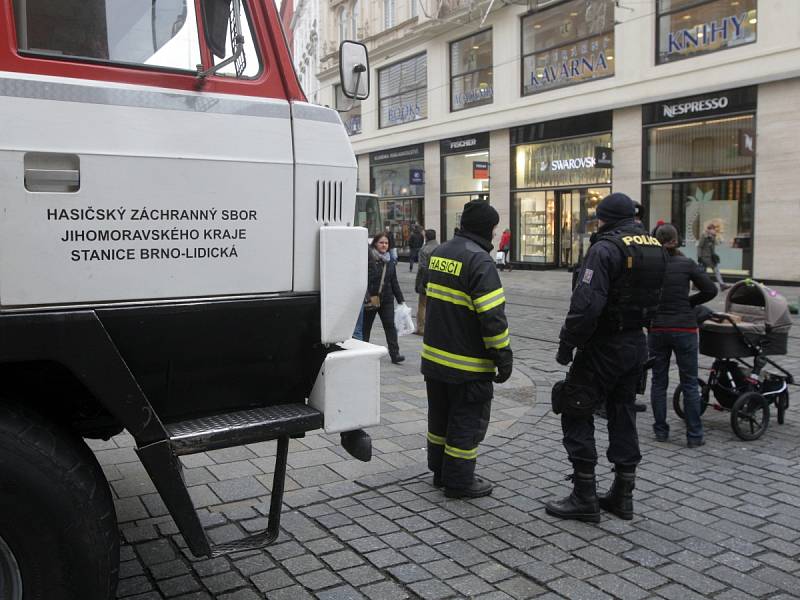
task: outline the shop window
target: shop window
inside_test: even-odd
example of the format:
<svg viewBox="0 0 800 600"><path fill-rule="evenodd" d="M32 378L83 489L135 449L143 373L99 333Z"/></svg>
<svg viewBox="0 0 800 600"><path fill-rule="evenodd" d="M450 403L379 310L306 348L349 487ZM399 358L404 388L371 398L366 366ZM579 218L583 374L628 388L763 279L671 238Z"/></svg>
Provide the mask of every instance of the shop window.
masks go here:
<svg viewBox="0 0 800 600"><path fill-rule="evenodd" d="M468 108L492 103L493 99L492 30L487 30L474 35L451 43L450 48L451 82L451 111L456 111Z"/></svg>
<svg viewBox="0 0 800 600"><path fill-rule="evenodd" d="M477 199L489 201L490 179L489 149L479 149L472 152L442 157L442 240L450 239L453 235L456 228L460 227L460 221L464 206L467 202Z"/></svg>
<svg viewBox="0 0 800 600"><path fill-rule="evenodd" d="M731 116L702 121L688 122L647 129L647 143L648 147L645 174L645 178L649 180L753 174L754 170L755 150L755 120L753 115Z"/></svg>
<svg viewBox="0 0 800 600"><path fill-rule="evenodd" d="M657 31L658 40L657 59L658 64L669 62L755 42L757 38L757 0L658 0Z"/></svg>
<svg viewBox="0 0 800 600"><path fill-rule="evenodd" d="M557 88L608 77L614 75L614 0L572 0L528 14L522 18L522 95L529 95Z"/></svg>
<svg viewBox="0 0 800 600"><path fill-rule="evenodd" d="M339 113L343 123L347 131L348 135L352 136L362 132L361 109L361 102L345 97L341 90L341 85L335 85L336 103L336 108Z"/></svg>
<svg viewBox="0 0 800 600"><path fill-rule="evenodd" d="M586 185L611 183L611 169L596 167L595 150L599 147L611 148L611 134L600 135L547 142L519 145L515 147L515 189L530 188L555 187L569 185Z"/></svg>
<svg viewBox="0 0 800 600"><path fill-rule="evenodd" d="M697 242L709 223L716 224L718 233L715 252L720 256L720 269L729 274L748 275L752 269L752 241L754 206L754 178L741 178L655 184L646 186L649 223L651 230L659 220L672 223L677 227L683 242L682 252L693 259L697 259Z"/></svg>
<svg viewBox="0 0 800 600"><path fill-rule="evenodd" d="M378 71L379 87L379 128L385 128L427 118L428 107L427 96L427 55L424 53L382 69Z"/></svg>

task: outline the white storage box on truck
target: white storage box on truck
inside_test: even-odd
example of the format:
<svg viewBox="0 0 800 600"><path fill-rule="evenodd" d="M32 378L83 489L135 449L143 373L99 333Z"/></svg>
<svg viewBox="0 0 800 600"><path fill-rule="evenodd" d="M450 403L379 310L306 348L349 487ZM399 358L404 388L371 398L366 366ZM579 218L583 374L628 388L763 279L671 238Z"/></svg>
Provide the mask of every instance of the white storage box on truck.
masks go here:
<svg viewBox="0 0 800 600"><path fill-rule="evenodd" d="M82 438L108 438L126 429L135 438L137 454L194 555L261 547L277 537L289 439L315 429L338 432L377 424L379 417L379 361L386 350L350 340L366 286L366 229L353 226L357 165L338 113L307 103L295 75L273 0L0 0L0 391L0 597L4 600L112 599L118 571L118 532L109 484ZM267 440L278 440L267 531L217 548L208 541L183 480L179 455ZM369 69L364 45L344 43L340 51L343 90L356 99L368 96Z"/></svg>

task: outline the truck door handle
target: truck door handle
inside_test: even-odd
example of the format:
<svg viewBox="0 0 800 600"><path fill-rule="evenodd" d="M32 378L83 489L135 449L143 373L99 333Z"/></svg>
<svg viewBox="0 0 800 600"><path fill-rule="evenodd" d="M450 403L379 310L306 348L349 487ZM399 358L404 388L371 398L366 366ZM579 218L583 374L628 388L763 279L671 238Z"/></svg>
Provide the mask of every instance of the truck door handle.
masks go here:
<svg viewBox="0 0 800 600"><path fill-rule="evenodd" d="M24 185L27 190L33 192L50 192L73 193L80 189L80 178L79 157L75 155L42 153L26 153L24 160Z"/></svg>

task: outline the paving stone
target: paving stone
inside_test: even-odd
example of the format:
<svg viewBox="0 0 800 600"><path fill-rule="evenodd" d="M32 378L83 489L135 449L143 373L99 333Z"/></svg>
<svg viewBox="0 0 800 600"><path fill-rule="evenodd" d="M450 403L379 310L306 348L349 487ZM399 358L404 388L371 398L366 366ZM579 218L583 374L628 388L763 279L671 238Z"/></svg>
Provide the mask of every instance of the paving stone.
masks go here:
<svg viewBox="0 0 800 600"><path fill-rule="evenodd" d="M483 580L475 575L467 575L448 580L447 584L461 594L468 597L473 597L480 594L493 591L493 587Z"/></svg>
<svg viewBox="0 0 800 600"><path fill-rule="evenodd" d="M324 567L321 561L311 554L305 554L303 555L287 559L281 561L281 566L293 575L298 575L319 569Z"/></svg>
<svg viewBox="0 0 800 600"><path fill-rule="evenodd" d="M320 600L360 600L365 597L351 586L345 585L332 589L317 593L317 598Z"/></svg>
<svg viewBox="0 0 800 600"><path fill-rule="evenodd" d="M235 561L234 564L235 568L241 572L244 576L248 577L257 573L263 572L273 567L275 563L265 554L261 553L257 555L246 557Z"/></svg>
<svg viewBox="0 0 800 600"><path fill-rule="evenodd" d="M649 592L626 580L614 574L603 574L590 579L591 583L600 589L610 594L615 598L619 598L623 600L638 600L649 596Z"/></svg>
<svg viewBox="0 0 800 600"><path fill-rule="evenodd" d="M551 582L547 585L553 590L571 600L600 600L611 599L611 597L585 582L572 577L566 577Z"/></svg>
<svg viewBox="0 0 800 600"><path fill-rule="evenodd" d="M365 558L374 564L377 568L385 568L407 562L407 558L395 550L387 547L387 549L379 550L365 554Z"/></svg>
<svg viewBox="0 0 800 600"><path fill-rule="evenodd" d="M143 576L136 576L119 581L117 592L118 596L122 598L151 590L152 586L149 580Z"/></svg>
<svg viewBox="0 0 800 600"><path fill-rule="evenodd" d="M337 571L338 575L347 582L356 587L360 587L364 585L385 579L380 571L368 565L362 565Z"/></svg>
<svg viewBox="0 0 800 600"><path fill-rule="evenodd" d="M173 597L193 591L198 591L202 589L199 583L190 575L186 575L157 582L158 588L165 597Z"/></svg>
<svg viewBox="0 0 800 600"><path fill-rule="evenodd" d="M232 571L203 578L203 585L216 596L223 592L247 585L247 581L237 572Z"/></svg>
<svg viewBox="0 0 800 600"><path fill-rule="evenodd" d="M408 586L418 597L424 600L439 600L452 597L453 593L453 589L448 586L444 583L430 578L429 580L412 583Z"/></svg>
<svg viewBox="0 0 800 600"><path fill-rule="evenodd" d="M340 584L342 579L329 569L320 569L315 571L303 574L297 577L297 581L302 585L310 590L314 591Z"/></svg>
<svg viewBox="0 0 800 600"><path fill-rule="evenodd" d="M402 600L409 598L409 594L400 587L400 586L393 582L386 581L366 586L361 589L367 598L373 599Z"/></svg>
<svg viewBox="0 0 800 600"><path fill-rule="evenodd" d="M255 585L258 590L263 593L286 587L293 584L293 580L283 571L279 569L274 569L267 571L251 575L250 579Z"/></svg>

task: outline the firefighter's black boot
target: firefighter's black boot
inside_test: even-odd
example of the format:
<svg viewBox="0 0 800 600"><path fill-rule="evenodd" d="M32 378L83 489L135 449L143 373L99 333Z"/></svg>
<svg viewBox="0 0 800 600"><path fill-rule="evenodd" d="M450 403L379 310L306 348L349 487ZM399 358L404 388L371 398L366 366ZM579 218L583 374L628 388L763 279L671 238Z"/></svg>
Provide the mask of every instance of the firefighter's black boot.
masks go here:
<svg viewBox="0 0 800 600"><path fill-rule="evenodd" d="M625 520L631 520L633 517L633 491L635 487L635 472L622 472L616 470L613 484L606 494L599 495L599 503L601 508L616 515Z"/></svg>
<svg viewBox="0 0 800 600"><path fill-rule="evenodd" d="M570 519L595 523L600 521L600 509L596 489L596 479L594 473L583 473L575 471L571 478L573 482L573 491L569 496L559 501L552 501L546 504L546 512L550 515L565 519Z"/></svg>

